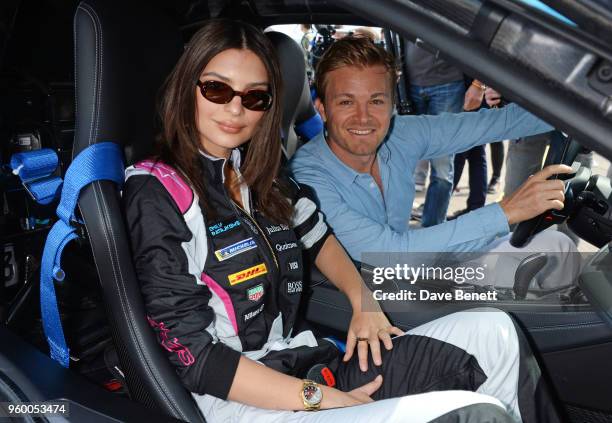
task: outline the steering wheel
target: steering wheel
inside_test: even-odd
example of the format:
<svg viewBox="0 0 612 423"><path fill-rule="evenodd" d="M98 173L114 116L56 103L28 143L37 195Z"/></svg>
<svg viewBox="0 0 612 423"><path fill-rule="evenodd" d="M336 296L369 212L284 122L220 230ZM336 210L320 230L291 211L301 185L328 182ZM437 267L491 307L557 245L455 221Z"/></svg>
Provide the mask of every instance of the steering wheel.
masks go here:
<svg viewBox="0 0 612 423"><path fill-rule="evenodd" d="M537 216L526 221L520 222L513 232L510 240L510 244L515 247L520 248L524 247L531 240L533 236L554 224L562 223L569 215L573 207L574 201L574 195L571 181L576 173L572 174L553 175L548 179L561 179L566 180L564 193L565 195L564 208L561 210L548 210ZM545 166L553 164L564 164L571 166L577 155L582 151L582 147L570 137L558 131L554 131L550 133L551 145L545 161Z"/></svg>

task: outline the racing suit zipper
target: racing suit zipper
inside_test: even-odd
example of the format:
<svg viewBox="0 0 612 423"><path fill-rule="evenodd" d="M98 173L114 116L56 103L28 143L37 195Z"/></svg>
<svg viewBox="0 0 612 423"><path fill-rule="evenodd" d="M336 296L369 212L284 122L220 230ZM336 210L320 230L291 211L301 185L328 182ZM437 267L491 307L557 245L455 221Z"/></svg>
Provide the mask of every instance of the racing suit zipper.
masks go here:
<svg viewBox="0 0 612 423"><path fill-rule="evenodd" d="M240 214L237 209L238 208L242 211L245 217L257 227L260 232L263 239L268 247L277 270L281 270L279 265L275 254L267 238L254 218L251 218L250 214L242 207L235 202L229 194L227 189L225 185L225 175L223 170L225 167L227 159L223 159L223 164L221 168L223 190L226 197L229 201L232 206L237 217L240 218Z"/></svg>
<svg viewBox="0 0 612 423"><path fill-rule="evenodd" d="M267 238L259 225L255 219L251 218L247 211L235 202L231 200L232 205L240 209L246 217L250 221L257 227L261 234L261 235L269 249L273 260L277 269L280 270L280 268L275 254Z"/></svg>

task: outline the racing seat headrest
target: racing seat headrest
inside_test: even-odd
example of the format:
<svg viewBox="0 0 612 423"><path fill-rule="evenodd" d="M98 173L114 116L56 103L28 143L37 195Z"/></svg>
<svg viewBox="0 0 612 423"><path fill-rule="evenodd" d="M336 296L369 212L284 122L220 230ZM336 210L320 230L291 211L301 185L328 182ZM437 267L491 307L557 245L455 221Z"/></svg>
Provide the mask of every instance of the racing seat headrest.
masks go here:
<svg viewBox="0 0 612 423"><path fill-rule="evenodd" d="M316 113L311 97L307 75L304 54L300 45L294 40L285 34L278 32L272 31L266 33L276 48L283 80L283 88L282 109L283 113L281 126L286 158L290 158L299 146L299 141L295 131L294 126L306 121L313 117Z"/></svg>
<svg viewBox="0 0 612 423"><path fill-rule="evenodd" d="M75 132L74 156L89 145L102 141L114 141L123 144L127 165L148 156L156 133L156 101L159 90L165 79L173 68L183 50L183 43L177 26L154 7L143 1L129 1L114 5L110 2L95 0L87 0L80 3L75 16L75 65L77 118Z"/></svg>

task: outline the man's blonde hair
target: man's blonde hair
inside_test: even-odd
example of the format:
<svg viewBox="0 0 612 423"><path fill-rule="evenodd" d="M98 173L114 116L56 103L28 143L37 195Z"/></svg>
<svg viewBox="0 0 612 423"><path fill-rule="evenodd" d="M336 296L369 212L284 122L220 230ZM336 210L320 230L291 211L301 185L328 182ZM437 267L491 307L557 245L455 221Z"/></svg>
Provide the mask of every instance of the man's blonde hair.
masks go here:
<svg viewBox="0 0 612 423"><path fill-rule="evenodd" d="M399 68L393 55L381 46L374 43L370 38L362 36L347 36L333 43L324 54L316 67L315 78L315 87L319 98L324 102L328 74L337 69L347 66L353 66L362 68L380 65L384 66L387 71L389 82L394 94L394 88L399 76Z"/></svg>

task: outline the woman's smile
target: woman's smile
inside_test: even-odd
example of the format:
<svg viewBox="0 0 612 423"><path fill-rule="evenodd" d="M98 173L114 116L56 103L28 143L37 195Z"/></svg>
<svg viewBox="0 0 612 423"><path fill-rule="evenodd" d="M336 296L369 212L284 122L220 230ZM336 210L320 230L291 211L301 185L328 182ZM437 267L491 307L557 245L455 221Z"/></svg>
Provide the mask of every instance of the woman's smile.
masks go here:
<svg viewBox="0 0 612 423"><path fill-rule="evenodd" d="M226 122L218 122L216 121L217 126L223 131L229 134L236 134L240 133L245 126L236 123Z"/></svg>

